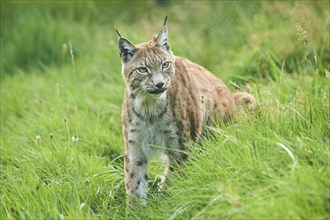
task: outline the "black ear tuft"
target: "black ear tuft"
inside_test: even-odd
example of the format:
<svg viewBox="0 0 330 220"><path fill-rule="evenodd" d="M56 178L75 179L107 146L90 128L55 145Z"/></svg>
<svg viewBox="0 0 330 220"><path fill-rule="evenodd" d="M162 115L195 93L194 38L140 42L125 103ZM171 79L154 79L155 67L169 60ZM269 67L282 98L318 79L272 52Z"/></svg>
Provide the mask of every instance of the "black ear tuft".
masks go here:
<svg viewBox="0 0 330 220"><path fill-rule="evenodd" d="M163 27L166 26L167 18L167 16L165 16Z"/></svg>
<svg viewBox="0 0 330 220"><path fill-rule="evenodd" d="M121 39L122 37L118 30L116 28L115 30L116 32Z"/></svg>

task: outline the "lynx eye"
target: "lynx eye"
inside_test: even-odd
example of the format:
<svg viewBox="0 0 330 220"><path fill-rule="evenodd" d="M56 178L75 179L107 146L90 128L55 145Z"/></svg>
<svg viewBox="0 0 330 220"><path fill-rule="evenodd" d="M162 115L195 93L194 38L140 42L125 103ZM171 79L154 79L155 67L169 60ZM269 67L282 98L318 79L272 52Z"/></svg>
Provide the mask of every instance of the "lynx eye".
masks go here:
<svg viewBox="0 0 330 220"><path fill-rule="evenodd" d="M170 68L171 64L170 62L164 62L162 65L162 69L165 70L169 68Z"/></svg>
<svg viewBox="0 0 330 220"><path fill-rule="evenodd" d="M139 74L148 74L148 69L144 67L140 67L136 69Z"/></svg>

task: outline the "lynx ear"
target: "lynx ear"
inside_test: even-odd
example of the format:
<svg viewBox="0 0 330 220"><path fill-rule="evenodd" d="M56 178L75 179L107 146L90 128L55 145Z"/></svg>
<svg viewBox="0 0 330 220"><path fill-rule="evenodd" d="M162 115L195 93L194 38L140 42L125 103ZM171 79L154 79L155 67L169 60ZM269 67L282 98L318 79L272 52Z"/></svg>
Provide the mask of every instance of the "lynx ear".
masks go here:
<svg viewBox="0 0 330 220"><path fill-rule="evenodd" d="M120 56L122 60L123 63L125 63L129 62L132 58L136 50L135 46L129 41L126 39L120 36L119 40L118 45L120 52Z"/></svg>
<svg viewBox="0 0 330 220"><path fill-rule="evenodd" d="M165 24L164 26L160 33L156 36L155 40L158 46L162 49L170 53L173 53L170 50L170 46L168 38L168 32L167 27Z"/></svg>

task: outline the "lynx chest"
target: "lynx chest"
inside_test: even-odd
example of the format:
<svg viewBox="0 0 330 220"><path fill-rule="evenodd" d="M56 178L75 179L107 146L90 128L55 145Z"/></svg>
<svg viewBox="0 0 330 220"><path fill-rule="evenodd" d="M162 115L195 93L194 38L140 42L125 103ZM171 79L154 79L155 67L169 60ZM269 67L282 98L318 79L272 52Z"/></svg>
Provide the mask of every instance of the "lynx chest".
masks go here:
<svg viewBox="0 0 330 220"><path fill-rule="evenodd" d="M157 116L151 115L145 115L143 118L141 115L135 114L131 123L129 123L129 129L128 136L128 140L132 140L136 143L136 147L140 147L144 153L147 159L160 156L168 150L178 148L179 135L178 134L178 129L174 120L172 116L171 112L167 111L162 114Z"/></svg>

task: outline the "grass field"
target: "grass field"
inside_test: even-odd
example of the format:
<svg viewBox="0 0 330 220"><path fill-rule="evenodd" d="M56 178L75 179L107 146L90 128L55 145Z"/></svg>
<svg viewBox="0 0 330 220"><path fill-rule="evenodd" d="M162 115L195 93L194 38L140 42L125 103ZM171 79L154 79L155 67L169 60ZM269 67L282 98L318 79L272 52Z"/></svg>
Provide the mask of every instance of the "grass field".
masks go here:
<svg viewBox="0 0 330 220"><path fill-rule="evenodd" d="M252 1L237 2L233 1L153 1L143 2L109 1L34 2L22 1L1 1L1 92L0 219L225 219L330 219L330 53L330 6L328 1L292 1L288 2ZM161 173L161 164L157 161L150 162L148 206L132 211L127 207L123 178L123 143L120 114L125 86L120 73L121 66L118 54L116 29L135 44L148 40L162 28L163 18L168 15L169 36L173 52L204 66L224 81L233 91L246 90L254 94L262 106L261 111L255 118L247 120L239 115L236 124L220 125L205 135L199 143L191 143L191 150L188 162L171 176L171 184L164 192L158 193L155 187Z"/></svg>

